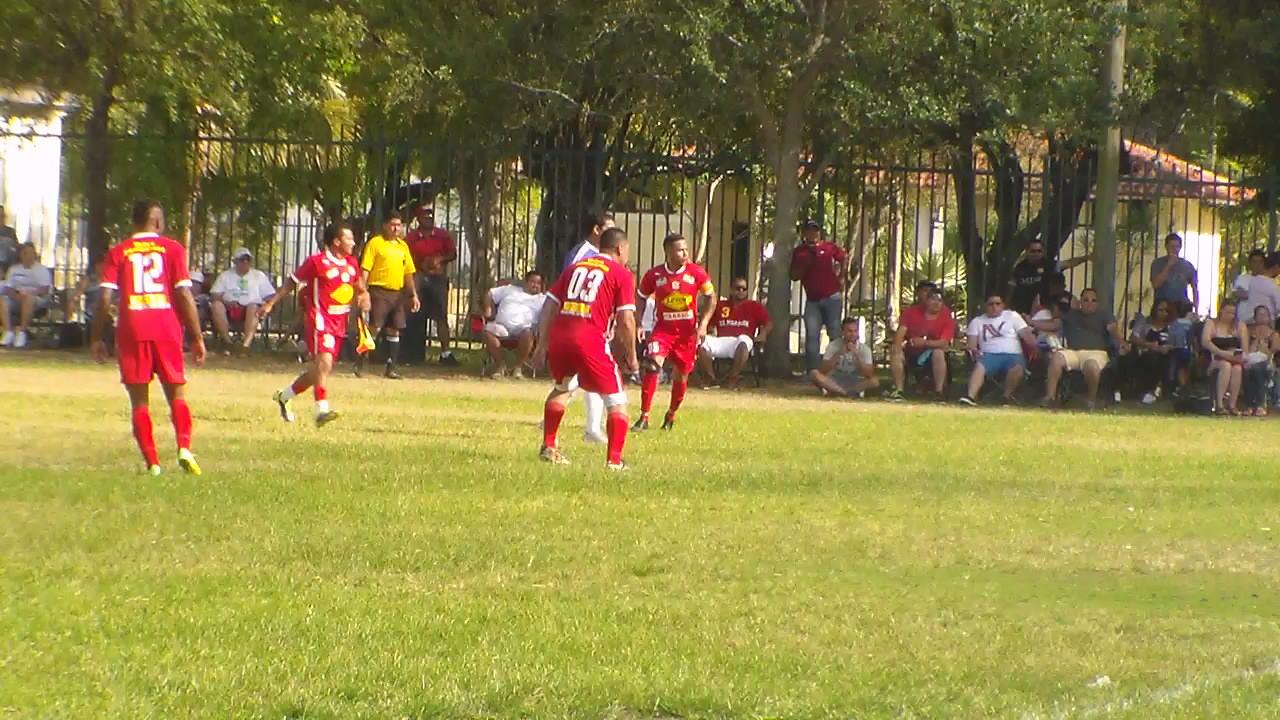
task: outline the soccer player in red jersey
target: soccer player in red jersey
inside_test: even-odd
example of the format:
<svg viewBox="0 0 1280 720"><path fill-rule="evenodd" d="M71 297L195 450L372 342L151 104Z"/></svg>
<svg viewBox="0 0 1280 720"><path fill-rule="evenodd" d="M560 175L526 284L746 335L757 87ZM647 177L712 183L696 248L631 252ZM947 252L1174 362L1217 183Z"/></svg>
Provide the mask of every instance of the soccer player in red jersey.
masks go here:
<svg viewBox="0 0 1280 720"><path fill-rule="evenodd" d="M146 200L135 203L131 217L135 233L111 249L101 265L101 301L91 329L93 358L105 363L108 352L101 337L118 294L119 302L116 341L121 380L127 390L132 409L132 431L152 477L161 474L149 408L149 383L158 376L167 399L177 440L179 466L189 474L200 475L201 470L191 450L193 417L185 398L185 372L183 358L183 325L193 334L192 356L197 365L203 364L206 352L200 329L195 301L192 296L186 249L176 241L160 234L164 231L164 212L159 203Z"/></svg>
<svg viewBox="0 0 1280 720"><path fill-rule="evenodd" d="M339 418L339 413L330 408L327 395L327 382L345 337L352 300L363 310L369 310L369 295L362 281L360 269L352 253L355 245L354 234L350 226L342 222L326 227L323 237L324 251L308 257L284 283L280 291L260 308L265 317L280 298L289 296L295 288L301 287L300 305L304 318L304 337L311 360L311 367L296 378L292 384L272 395L285 422L295 422L291 402L296 397L312 387L316 405L315 424L321 427Z"/></svg>
<svg viewBox="0 0 1280 720"><path fill-rule="evenodd" d="M545 403L541 458L555 464L567 464L568 460L558 448L557 433L572 393L577 387L602 395L607 411L607 469L626 470L622 456L628 429L627 400L616 361L607 349L610 325L616 320L616 337L620 339L625 366L630 373L639 368L636 355L635 278L626 265L629 242L623 230L611 228L599 236L599 254L581 259L568 267L548 292L539 322L540 338L535 356L535 366L547 365L555 384Z"/></svg>
<svg viewBox="0 0 1280 720"><path fill-rule="evenodd" d="M648 339L645 369L642 379L642 396L641 415L632 429L638 431L648 430L649 417L661 370L669 361L671 365L671 400L661 428L668 430L673 428L676 414L687 392L688 376L694 369L699 345L706 336L716 303L715 289L706 270L688 261L689 251L685 238L677 232L664 237L665 263L649 270L639 284L639 294L648 301L656 302L655 325ZM698 296L704 297L704 307L699 317L697 313Z"/></svg>

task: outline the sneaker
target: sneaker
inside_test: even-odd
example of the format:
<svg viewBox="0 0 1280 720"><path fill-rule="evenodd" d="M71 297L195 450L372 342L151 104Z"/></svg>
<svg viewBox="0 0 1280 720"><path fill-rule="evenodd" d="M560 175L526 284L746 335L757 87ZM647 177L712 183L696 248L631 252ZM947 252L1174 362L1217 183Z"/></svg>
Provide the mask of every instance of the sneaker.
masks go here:
<svg viewBox="0 0 1280 720"><path fill-rule="evenodd" d="M590 431L586 431L583 435L583 441L590 444L607 444L607 437L602 433Z"/></svg>
<svg viewBox="0 0 1280 720"><path fill-rule="evenodd" d="M505 368L503 367L492 365L487 365L482 371L482 377L489 379L500 379L505 373Z"/></svg>
<svg viewBox="0 0 1280 720"><path fill-rule="evenodd" d="M394 366L389 365L385 368L383 376L387 379L396 380L402 379L402 377L397 371Z"/></svg>
<svg viewBox="0 0 1280 720"><path fill-rule="evenodd" d="M883 394L883 399L892 402L904 402L906 398L903 392L896 388L894 388L887 391Z"/></svg>
<svg viewBox="0 0 1280 720"><path fill-rule="evenodd" d="M1097 404L1094 400L1086 401L1086 407L1085 405L1086 412L1094 412L1097 408Z"/></svg>
<svg viewBox="0 0 1280 720"><path fill-rule="evenodd" d="M157 464L158 465L152 465L147 468L146 473L151 477L159 477L163 474L163 470L161 466Z"/></svg>
<svg viewBox="0 0 1280 720"><path fill-rule="evenodd" d="M273 400L277 403L282 419L288 423L293 423L296 419L291 406L292 400L284 400L283 391L276 391L273 396Z"/></svg>
<svg viewBox="0 0 1280 720"><path fill-rule="evenodd" d="M649 429L649 422L647 416L642 415L632 426L631 430L634 432L642 432Z"/></svg>
<svg viewBox="0 0 1280 720"><path fill-rule="evenodd" d="M440 365L448 367L457 367L461 365L460 361L458 361L451 351L440 356L439 363Z"/></svg>
<svg viewBox="0 0 1280 720"><path fill-rule="evenodd" d="M202 471L192 452L189 449L183 448L178 451L178 464L187 474L197 476L202 475Z"/></svg>
<svg viewBox="0 0 1280 720"><path fill-rule="evenodd" d="M1151 405L1155 403L1157 399L1156 395L1149 392L1144 394L1140 402L1144 405Z"/></svg>
<svg viewBox="0 0 1280 720"><path fill-rule="evenodd" d="M317 413L315 420L315 424L317 428L323 427L328 424L339 419L341 415L338 411L332 410Z"/></svg>
<svg viewBox="0 0 1280 720"><path fill-rule="evenodd" d="M664 418L663 423L661 427L662 430L673 430L675 417L671 414L667 414Z"/></svg>
<svg viewBox="0 0 1280 720"><path fill-rule="evenodd" d="M741 377L732 376L726 379L725 386L728 389L732 391L737 391L741 389Z"/></svg>
<svg viewBox="0 0 1280 720"><path fill-rule="evenodd" d="M26 347L28 343L28 334L24 331L20 331L15 334L13 345L14 349L21 349Z"/></svg>
<svg viewBox="0 0 1280 720"><path fill-rule="evenodd" d="M625 472L631 469L625 461L620 461L618 462L606 462L606 470L618 472Z"/></svg>
<svg viewBox="0 0 1280 720"><path fill-rule="evenodd" d="M9 347L13 345L14 341L14 333L11 331L5 331L2 337L0 337L0 347Z"/></svg>
<svg viewBox="0 0 1280 720"><path fill-rule="evenodd" d="M1013 396L1005 395L1007 396L1003 396L1002 401L1003 405L1008 406L1016 407L1020 405L1017 399Z"/></svg>
<svg viewBox="0 0 1280 720"><path fill-rule="evenodd" d="M516 369L512 371L511 377L515 380L521 380L525 379L524 373L521 368L517 367Z"/></svg>
<svg viewBox="0 0 1280 720"><path fill-rule="evenodd" d="M539 458L554 465L567 465L571 463L558 447L553 447L543 446L540 451Z"/></svg>
<svg viewBox="0 0 1280 720"><path fill-rule="evenodd" d="M1039 405L1041 408L1050 409L1056 408L1058 406L1058 402L1054 399L1049 397L1044 397L1040 400Z"/></svg>
<svg viewBox="0 0 1280 720"><path fill-rule="evenodd" d="M978 403L972 398L966 395L959 398L959 403L970 407L977 407Z"/></svg>
<svg viewBox="0 0 1280 720"><path fill-rule="evenodd" d="M1113 394L1114 402L1119 405L1122 401L1122 395L1120 391L1115 391Z"/></svg>

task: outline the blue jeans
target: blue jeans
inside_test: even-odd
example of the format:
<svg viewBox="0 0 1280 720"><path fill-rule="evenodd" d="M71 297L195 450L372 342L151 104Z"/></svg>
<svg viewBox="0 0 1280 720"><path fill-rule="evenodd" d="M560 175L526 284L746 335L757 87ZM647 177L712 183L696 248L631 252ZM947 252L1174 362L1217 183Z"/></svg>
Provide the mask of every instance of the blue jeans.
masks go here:
<svg viewBox="0 0 1280 720"><path fill-rule="evenodd" d="M838 293L822 299L808 298L806 302L804 312L806 370L812 370L820 367L822 358L821 329L825 326L829 342L841 337L841 323L843 308L843 296Z"/></svg>

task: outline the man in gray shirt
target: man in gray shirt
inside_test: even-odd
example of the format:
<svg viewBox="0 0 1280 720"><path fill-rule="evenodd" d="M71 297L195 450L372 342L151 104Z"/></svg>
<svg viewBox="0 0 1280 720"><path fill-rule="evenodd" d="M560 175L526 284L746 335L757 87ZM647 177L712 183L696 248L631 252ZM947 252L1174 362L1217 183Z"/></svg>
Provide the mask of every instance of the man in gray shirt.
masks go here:
<svg viewBox="0 0 1280 720"><path fill-rule="evenodd" d="M1064 313L1060 321L1053 321L1061 332L1066 347L1054 351L1050 359L1043 405L1048 406L1055 402L1059 383L1064 372L1070 370L1080 370L1085 377L1087 388L1087 408L1094 409L1102 372L1110 362L1109 352L1112 346L1122 351L1126 348L1126 343L1111 310L1099 307L1099 296L1094 288L1086 288L1080 295L1080 307Z"/></svg>
<svg viewBox="0 0 1280 720"><path fill-rule="evenodd" d="M1156 259L1150 269L1150 276L1156 300L1168 300L1174 302L1186 301L1188 287L1190 287L1193 305L1199 308L1199 297L1196 268L1187 260L1179 256L1184 242L1178 234L1170 233L1165 239L1166 255Z"/></svg>

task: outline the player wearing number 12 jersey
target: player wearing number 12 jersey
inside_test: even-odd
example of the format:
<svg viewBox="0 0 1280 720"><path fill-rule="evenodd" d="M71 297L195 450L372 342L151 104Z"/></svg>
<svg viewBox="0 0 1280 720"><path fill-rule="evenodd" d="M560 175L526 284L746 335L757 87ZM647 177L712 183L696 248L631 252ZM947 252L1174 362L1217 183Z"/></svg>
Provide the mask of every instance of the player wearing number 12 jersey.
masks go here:
<svg viewBox="0 0 1280 720"><path fill-rule="evenodd" d="M600 236L598 254L570 264L549 290L539 323L541 333L534 365L547 364L555 384L544 405L543 441L540 458L556 464L568 464L558 446L557 435L568 402L577 386L603 396L607 412L607 468L617 470L626 469L622 456L628 429L625 393L615 360L607 349L610 325L616 321L616 336L620 339L625 366L632 372L638 367L635 346L635 280L626 264L629 242L623 230L611 227Z"/></svg>
<svg viewBox="0 0 1280 720"><path fill-rule="evenodd" d="M669 362L671 366L671 400L662 428L667 431L673 428L676 414L687 392L688 376L695 367L698 346L707 335L709 323L714 313L716 294L709 276L703 268L688 261L689 253L685 237L674 232L664 239L665 263L649 270L639 284L639 294L655 304L655 325L646 346L646 366L642 381L641 415L633 429L641 432L648 428L649 416L661 369ZM704 309L698 314L698 296L704 299Z"/></svg>
<svg viewBox="0 0 1280 720"><path fill-rule="evenodd" d="M193 334L193 358L198 365L204 362L205 351L189 276L185 247L165 236L163 207L152 201L140 201L134 206L132 217L135 234L109 250L101 269L102 299L92 327L92 351L96 360L104 363L107 353L101 337L113 303L119 298L116 344L121 378L131 400L133 433L151 475L161 474L149 409L149 386L153 377L158 377L168 401L177 441L179 466L192 475L202 474L191 450L192 415L185 398L185 373L182 348L183 324Z"/></svg>

